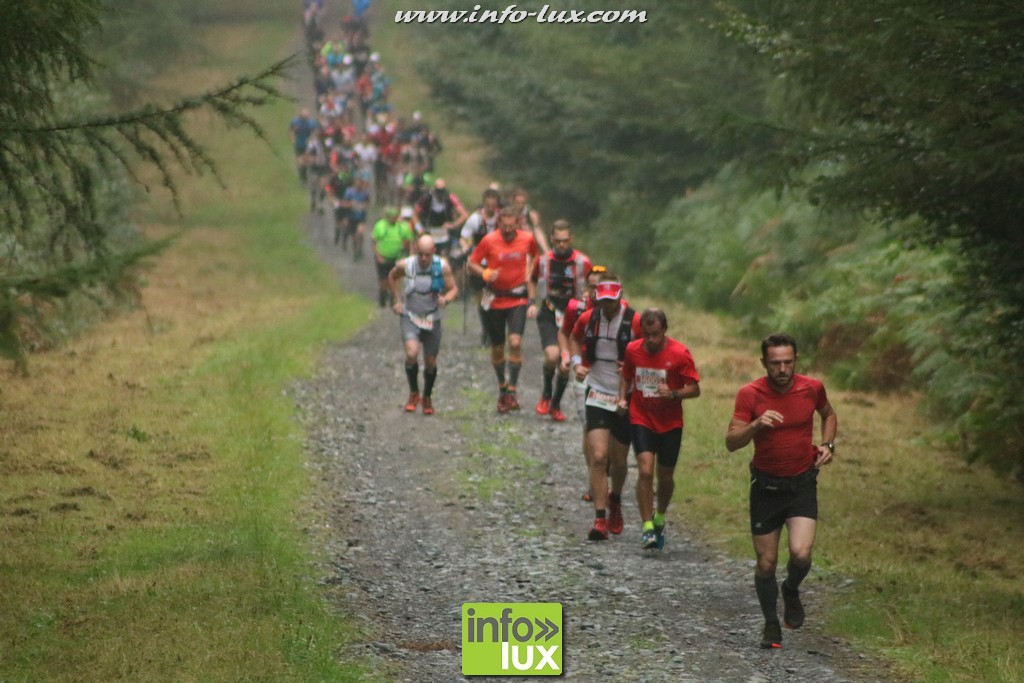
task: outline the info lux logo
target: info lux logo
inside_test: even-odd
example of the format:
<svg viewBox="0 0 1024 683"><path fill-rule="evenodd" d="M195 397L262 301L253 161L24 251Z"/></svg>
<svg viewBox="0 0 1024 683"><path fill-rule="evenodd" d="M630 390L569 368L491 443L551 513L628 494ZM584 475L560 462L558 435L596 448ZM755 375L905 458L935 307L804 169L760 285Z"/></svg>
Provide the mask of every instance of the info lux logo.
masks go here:
<svg viewBox="0 0 1024 683"><path fill-rule="evenodd" d="M462 675L510 675L521 676L562 675L562 605L558 603L463 603L462 608Z"/></svg>

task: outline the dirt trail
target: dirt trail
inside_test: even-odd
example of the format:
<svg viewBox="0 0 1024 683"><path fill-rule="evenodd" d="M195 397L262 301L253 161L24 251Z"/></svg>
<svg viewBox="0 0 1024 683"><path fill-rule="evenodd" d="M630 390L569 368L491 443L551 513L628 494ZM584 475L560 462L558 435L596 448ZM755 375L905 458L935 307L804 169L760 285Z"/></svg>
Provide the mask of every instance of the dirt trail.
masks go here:
<svg viewBox="0 0 1024 683"><path fill-rule="evenodd" d="M574 415L561 425L532 413L540 382L539 340L532 320L523 341L528 354L520 384L522 412L504 416L495 413L495 383L486 350L479 347L479 325L472 309L464 333L461 301L446 319L435 397L436 417L402 412L407 392L396 316L382 308L354 338L327 351L314 378L293 388L306 427L310 469L315 481L316 541L326 548L327 561L319 581L338 609L363 625L368 636L345 656L369 657L387 679L418 682L467 680L461 674L461 605L465 602L561 602L564 609L564 678L583 681L885 681L878 665L816 630L813 617L824 587L817 584L805 592L810 617L804 630L786 632L782 651L759 650L761 619L753 593L751 563L723 557L671 516L666 550L642 552L634 495L635 470L631 467L624 497L626 528L622 535L600 545L584 541L593 508L580 500L586 478L579 448L581 425ZM301 218L310 245L333 267L343 288L376 300L372 258L356 262L332 244L326 217L312 212Z"/></svg>
<svg viewBox="0 0 1024 683"><path fill-rule="evenodd" d="M639 522L632 490L636 471L631 469L624 502L627 521L623 535L600 545L583 540L593 512L580 498L585 476L579 449L581 426L575 417L560 425L532 413L539 389L538 337L532 322L523 342L529 354L520 386L524 411L501 417L494 410L494 381L473 314L463 335L459 304L446 323L435 402L439 413L433 418L401 411L406 394L397 318L382 308L354 338L326 352L316 377L294 390L307 425L310 466L317 480L317 505L323 524L317 535L331 558L322 578L340 609L363 623L371 637L356 650L371 655L398 681L461 681L460 618L462 602L561 602L564 609L565 677L576 680L713 681L883 681L877 670L845 644L820 635L812 619L825 587L815 583L807 589L808 627L786 633L783 651L759 650L760 617L753 593L750 562L731 560L711 550L683 525L670 524L668 545L662 553L639 550ZM328 243L321 216L308 214L304 222L310 241L335 269L343 286L372 298L375 286L372 265L354 261Z"/></svg>

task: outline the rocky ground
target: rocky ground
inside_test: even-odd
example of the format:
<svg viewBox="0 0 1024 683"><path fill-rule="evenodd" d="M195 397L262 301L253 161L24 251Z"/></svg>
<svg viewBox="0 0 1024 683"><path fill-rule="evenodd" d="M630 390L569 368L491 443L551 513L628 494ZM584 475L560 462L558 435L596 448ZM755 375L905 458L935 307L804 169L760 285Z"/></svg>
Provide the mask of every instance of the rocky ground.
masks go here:
<svg viewBox="0 0 1024 683"><path fill-rule="evenodd" d="M561 602L564 610L564 677L581 681L880 681L888 677L875 663L817 629L815 614L829 588L811 579L805 588L808 624L799 631L786 631L782 650L758 649L762 624L752 587L752 562L721 556L669 512L668 545L663 551L641 551L631 469L624 502L626 529L622 535L602 544L585 541L593 509L580 499L586 477L579 448L581 425L574 416L560 425L533 413L540 385L539 341L532 321L524 341L528 354L520 384L522 411L503 417L494 411L495 382L473 314L463 334L460 302L447 320L435 396L437 415L407 414L401 409L407 394L397 318L382 308L354 338L328 349L314 378L293 389L308 433L309 466L316 480L319 527L314 534L329 559L319 580L338 609L362 624L368 636L347 653L373 662L386 680L417 681L461 681L461 605L465 602ZM321 218L313 212L304 221L310 241L334 267L343 286L373 297L375 282L370 259L356 263L327 242Z"/></svg>

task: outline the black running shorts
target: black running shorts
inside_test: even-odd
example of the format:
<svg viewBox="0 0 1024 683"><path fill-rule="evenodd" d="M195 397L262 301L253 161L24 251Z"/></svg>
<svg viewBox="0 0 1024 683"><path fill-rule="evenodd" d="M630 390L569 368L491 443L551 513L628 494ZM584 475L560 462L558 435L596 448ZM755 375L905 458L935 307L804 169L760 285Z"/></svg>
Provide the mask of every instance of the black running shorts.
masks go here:
<svg viewBox="0 0 1024 683"><path fill-rule="evenodd" d="M555 311L546 305L540 305L537 315L537 324L542 347L557 346L558 342L557 334L558 330Z"/></svg>
<svg viewBox="0 0 1024 683"><path fill-rule="evenodd" d="M600 407L591 405L585 405L585 417L586 431L588 432L594 429L609 429L612 437L621 444L630 444L630 427L628 419L628 415L606 410Z"/></svg>
<svg viewBox="0 0 1024 683"><path fill-rule="evenodd" d="M658 466L665 468L674 468L677 463L682 440L682 428L675 429L664 433L657 433L642 425L632 424L630 430L633 449L635 454L646 452L655 453Z"/></svg>
<svg viewBox="0 0 1024 683"><path fill-rule="evenodd" d="M751 467L751 478L749 502L751 530L752 535L762 535L774 532L782 527L787 519L798 517L817 519L818 513L817 493L816 486L818 469L812 468L803 474L793 477L772 477Z"/></svg>
<svg viewBox="0 0 1024 683"><path fill-rule="evenodd" d="M510 308L486 310L482 312L484 327L491 344L495 346L505 344L506 334L522 336L525 329L528 305L524 304Z"/></svg>

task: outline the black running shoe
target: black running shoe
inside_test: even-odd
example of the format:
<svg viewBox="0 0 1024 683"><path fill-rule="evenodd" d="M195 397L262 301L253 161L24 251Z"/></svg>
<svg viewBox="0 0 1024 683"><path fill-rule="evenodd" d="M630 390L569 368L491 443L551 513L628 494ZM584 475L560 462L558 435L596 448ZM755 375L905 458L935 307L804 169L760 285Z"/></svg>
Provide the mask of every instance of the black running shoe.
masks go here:
<svg viewBox="0 0 1024 683"><path fill-rule="evenodd" d="M782 630L778 621L774 621L765 623L762 639L760 645L761 649L778 649L782 647Z"/></svg>
<svg viewBox="0 0 1024 683"><path fill-rule="evenodd" d="M798 629L804 624L805 614L799 595L799 590L793 590L789 589L783 580L781 590L784 606L784 622L786 627L792 629Z"/></svg>

